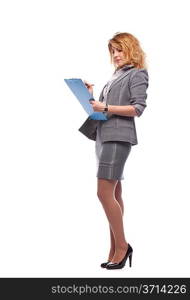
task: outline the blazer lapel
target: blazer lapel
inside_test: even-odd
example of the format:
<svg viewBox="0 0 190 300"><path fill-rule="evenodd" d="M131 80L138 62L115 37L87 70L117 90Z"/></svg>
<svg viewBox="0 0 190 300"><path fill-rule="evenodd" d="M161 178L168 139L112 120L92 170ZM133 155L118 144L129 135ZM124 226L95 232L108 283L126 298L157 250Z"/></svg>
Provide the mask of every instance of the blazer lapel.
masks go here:
<svg viewBox="0 0 190 300"><path fill-rule="evenodd" d="M110 91L115 84L117 84L117 82L118 82L130 73L133 68L133 66L125 72L121 74L118 78L113 81L109 88L109 89L108 93Z"/></svg>
<svg viewBox="0 0 190 300"><path fill-rule="evenodd" d="M108 93L110 91L115 84L129 74L134 67L133 65L128 65L126 68L126 66L123 68L124 70L127 69L126 71L121 74L118 78L113 81L109 88L109 89ZM102 102L103 102L103 97L104 99L103 95L103 91L106 85L105 85L102 90L99 97L99 101Z"/></svg>
<svg viewBox="0 0 190 300"><path fill-rule="evenodd" d="M105 85L102 90L99 97L99 101L102 102L103 102L103 97L104 99L103 95L103 91L106 85Z"/></svg>

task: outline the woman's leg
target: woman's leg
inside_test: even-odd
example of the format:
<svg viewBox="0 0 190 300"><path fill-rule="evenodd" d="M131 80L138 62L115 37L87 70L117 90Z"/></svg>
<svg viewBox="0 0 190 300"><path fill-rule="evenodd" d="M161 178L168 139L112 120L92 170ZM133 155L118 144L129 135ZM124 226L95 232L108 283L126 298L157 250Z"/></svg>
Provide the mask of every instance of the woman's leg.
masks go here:
<svg viewBox="0 0 190 300"><path fill-rule="evenodd" d="M122 213L122 217L124 214L124 205L122 197L122 188L121 181L118 181L115 188L115 198L118 203L120 206ZM115 240L114 235L111 228L110 224L109 223L110 237L110 242L111 240L110 250L108 258L108 261L111 261L114 256L115 252Z"/></svg>
<svg viewBox="0 0 190 300"><path fill-rule="evenodd" d="M120 204L118 202L115 197L115 189L118 181L116 180L98 179L98 189L97 194L100 201L104 209L109 222L110 227L113 233L115 244L115 251L114 255L112 259L112 262L117 262L117 263L122 260L127 250L128 245L125 239L123 224L122 211Z"/></svg>

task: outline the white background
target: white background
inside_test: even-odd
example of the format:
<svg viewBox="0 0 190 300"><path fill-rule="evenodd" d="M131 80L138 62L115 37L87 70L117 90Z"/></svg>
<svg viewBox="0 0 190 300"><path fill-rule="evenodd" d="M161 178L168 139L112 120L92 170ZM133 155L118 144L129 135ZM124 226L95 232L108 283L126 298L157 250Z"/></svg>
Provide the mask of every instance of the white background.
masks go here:
<svg viewBox="0 0 190 300"><path fill-rule="evenodd" d="M190 68L189 18L188 1L147 1L86 1L63 1L53 0L11 1L5 0L0 5L0 139L0 277L186 277L190 275L189 211L190 207L189 178L189 88ZM95 144L82 135L78 130L87 117L86 113L64 83L64 78L82 78L94 84L94 97L98 100L100 91L114 71L110 61L107 45L109 39L118 31L130 32L138 38L147 56L149 80L147 107L142 116L135 119L139 144L133 147L125 167L123 186L123 198L125 205L124 221L126 238L134 248L132 269L128 267L128 262L123 270L106 270L100 268L100 263L107 259L109 250L109 228L105 214L96 194L97 182L96 173Z"/></svg>

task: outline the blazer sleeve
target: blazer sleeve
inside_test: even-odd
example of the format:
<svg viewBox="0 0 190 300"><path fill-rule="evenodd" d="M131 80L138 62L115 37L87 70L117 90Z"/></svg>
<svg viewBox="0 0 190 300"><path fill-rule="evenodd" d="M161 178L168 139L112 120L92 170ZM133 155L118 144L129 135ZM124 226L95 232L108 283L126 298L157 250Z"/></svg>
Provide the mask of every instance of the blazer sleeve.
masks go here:
<svg viewBox="0 0 190 300"><path fill-rule="evenodd" d="M146 69L139 69L138 71L133 74L132 75L130 79L129 85L130 93L130 104L134 106L138 117L140 117L147 105L146 103L147 95L147 90L149 83L148 84L149 78L148 73Z"/></svg>

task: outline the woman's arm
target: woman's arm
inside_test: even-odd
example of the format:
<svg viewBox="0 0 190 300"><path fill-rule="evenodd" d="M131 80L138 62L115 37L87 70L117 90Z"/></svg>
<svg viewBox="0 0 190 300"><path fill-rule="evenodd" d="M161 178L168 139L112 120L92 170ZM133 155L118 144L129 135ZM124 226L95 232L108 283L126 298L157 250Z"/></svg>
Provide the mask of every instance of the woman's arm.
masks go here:
<svg viewBox="0 0 190 300"><path fill-rule="evenodd" d="M123 116L127 116L132 117L136 116L140 117L142 114L147 105L146 106L147 91L146 93L148 86L148 74L147 70L143 69L136 72L134 76L133 75L130 81L130 105L108 105L108 111L109 113ZM93 110L97 112L103 112L105 107L105 104L99 101L93 101L93 100L89 102L93 105ZM126 88L128 89L128 84L127 82ZM125 97L125 90L123 96Z"/></svg>
<svg viewBox="0 0 190 300"><path fill-rule="evenodd" d="M123 116L129 116L134 117L132 116L137 116L137 113L134 106L132 105L118 106L112 105L108 105L108 111L109 113Z"/></svg>
<svg viewBox="0 0 190 300"><path fill-rule="evenodd" d="M124 116L129 116L134 117L132 116L137 116L137 113L134 106L132 105L121 106L113 105L108 105L108 111L109 113ZM99 101L95 101L91 100L90 103L92 104L94 112L103 112L105 107L105 104Z"/></svg>
<svg viewBox="0 0 190 300"><path fill-rule="evenodd" d="M148 84L149 78L148 73L146 69L141 69L137 71L139 72L134 73L134 75L132 74L130 81L130 103L135 109L138 117L140 117L142 114L147 105L146 102L147 94L147 90L149 83Z"/></svg>

